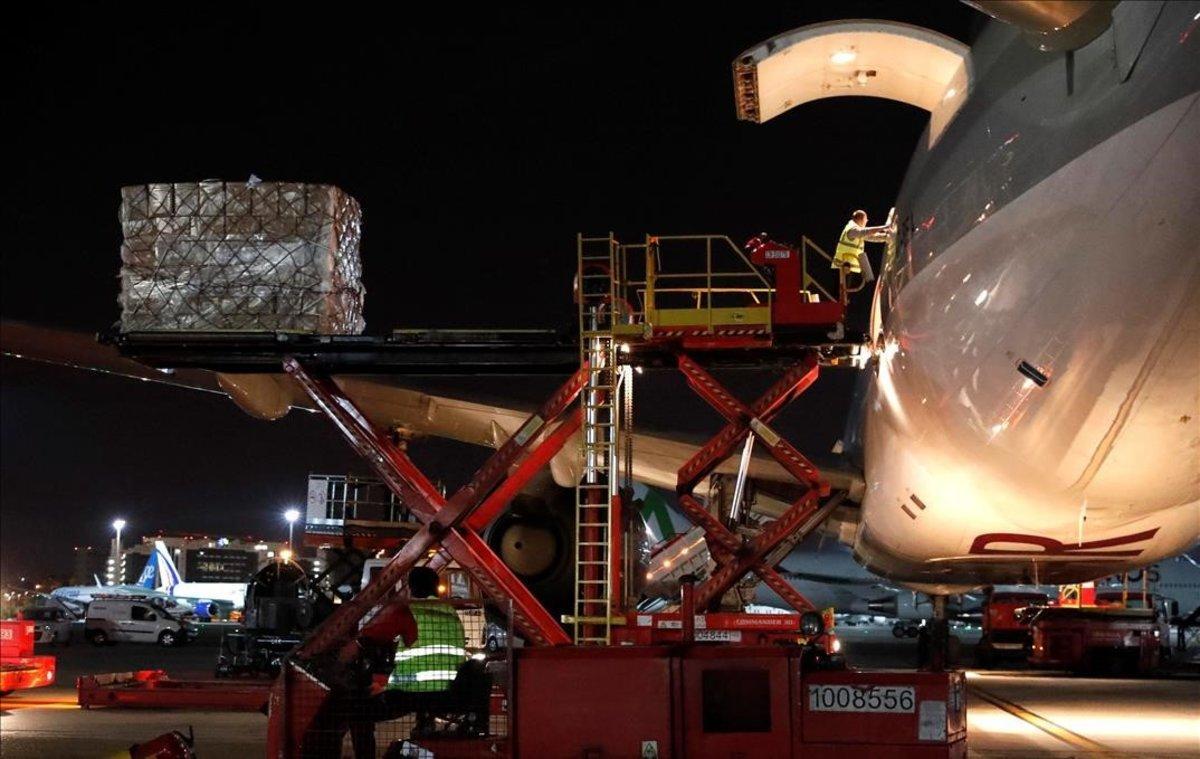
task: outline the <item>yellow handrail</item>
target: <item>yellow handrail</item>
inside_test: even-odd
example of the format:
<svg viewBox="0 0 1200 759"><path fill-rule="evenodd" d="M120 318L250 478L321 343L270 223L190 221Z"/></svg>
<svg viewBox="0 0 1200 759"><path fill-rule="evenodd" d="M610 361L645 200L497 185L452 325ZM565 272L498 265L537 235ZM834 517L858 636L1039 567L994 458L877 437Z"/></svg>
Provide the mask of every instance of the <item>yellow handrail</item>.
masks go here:
<svg viewBox="0 0 1200 759"><path fill-rule="evenodd" d="M681 310L704 310L705 314L697 325L713 329L715 321L726 322L729 309L740 310L743 306L717 307L714 296L735 294L746 296L746 306L757 310L766 307L768 324L775 296L775 287L750 260L746 252L726 235L696 234L692 235L647 235L642 243L619 244L613 267L614 291L622 302L613 306L624 311L622 323L634 325L657 321L659 311L664 309L658 296L668 294L692 294L692 306ZM811 275L807 257L812 253L832 264L833 257L805 235L799 243L802 269L801 288L824 300L845 302L847 290L844 273L838 271L838 296ZM664 271L664 254L673 252L672 260L689 253L703 256L702 266L687 270ZM722 255L733 254L733 262L726 260L731 270L719 271L714 269L714 259L719 251ZM644 261L645 279L635 279L638 258ZM670 305L666 311L681 311Z"/></svg>

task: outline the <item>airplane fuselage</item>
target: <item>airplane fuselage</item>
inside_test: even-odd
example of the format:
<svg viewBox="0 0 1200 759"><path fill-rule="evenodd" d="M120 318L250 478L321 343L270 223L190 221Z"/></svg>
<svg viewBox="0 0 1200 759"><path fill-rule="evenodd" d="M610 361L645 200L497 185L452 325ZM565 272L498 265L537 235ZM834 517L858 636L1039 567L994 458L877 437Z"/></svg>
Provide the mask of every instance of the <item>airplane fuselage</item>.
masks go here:
<svg viewBox="0 0 1200 759"><path fill-rule="evenodd" d="M948 592L984 583L1081 581L1140 566L1183 551L1200 537L1200 144L1200 3L1123 3L1111 29L1073 54L1037 52L1012 28L993 22L972 50L977 75L971 97L933 148L918 147L896 204L904 224L876 293L878 355L867 399L864 444L866 490L854 554L873 571L913 586Z"/></svg>

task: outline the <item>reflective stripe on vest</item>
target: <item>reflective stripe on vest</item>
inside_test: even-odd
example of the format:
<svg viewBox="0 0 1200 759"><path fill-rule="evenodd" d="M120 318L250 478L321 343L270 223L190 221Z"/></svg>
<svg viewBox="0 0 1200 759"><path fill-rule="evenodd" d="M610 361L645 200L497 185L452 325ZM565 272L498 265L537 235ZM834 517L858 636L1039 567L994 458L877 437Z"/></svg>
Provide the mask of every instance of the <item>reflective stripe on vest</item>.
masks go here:
<svg viewBox="0 0 1200 759"><path fill-rule="evenodd" d="M844 264L848 266L848 270L855 273L861 273L861 268L858 257L865 249L865 238L851 239L847 234L857 226L851 220L845 226L838 240L833 259L832 268L839 268Z"/></svg>
<svg viewBox="0 0 1200 759"><path fill-rule="evenodd" d="M415 600L409 606L417 625L417 637L411 646L399 648L396 653L394 670L388 680L388 689L422 692L443 691L448 689L456 677L458 668L468 657L465 648L465 632L461 621L453 607L440 601Z"/></svg>

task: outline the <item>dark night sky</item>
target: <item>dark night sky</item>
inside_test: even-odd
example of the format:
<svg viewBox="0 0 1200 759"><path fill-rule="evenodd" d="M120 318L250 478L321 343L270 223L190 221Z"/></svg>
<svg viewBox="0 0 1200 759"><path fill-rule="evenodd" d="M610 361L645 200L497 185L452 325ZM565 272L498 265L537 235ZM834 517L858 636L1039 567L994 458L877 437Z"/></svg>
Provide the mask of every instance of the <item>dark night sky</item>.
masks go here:
<svg viewBox="0 0 1200 759"><path fill-rule="evenodd" d="M927 116L906 106L870 99L836 99L804 106L762 127L735 121L729 64L740 51L768 37L808 23L847 17L898 19L969 39L976 14L959 3L943 0L909 6L894 2L774 3L755 9L686 5L620 9L562 5L541 11L449 5L419 20L347 7L206 10L158 7L55 8L53 17L27 18L11 26L3 110L21 138L7 140L17 173L6 182L6 237L0 271L3 317L95 332L117 319L118 187L139 182L249 177L327 182L347 188L363 205L368 330L383 332L394 326L562 327L569 324L575 232L722 232L738 240L763 229L790 240L802 233L830 244L852 207L863 206L877 219L886 212ZM3 360L0 568L5 574L68 570L71 545L104 540L113 515L130 520L130 531L174 529L281 536L280 510L302 499L306 474L361 468L326 421L296 413L273 425L251 420L221 397ZM445 460L479 455L445 443L425 442L414 453L436 473Z"/></svg>

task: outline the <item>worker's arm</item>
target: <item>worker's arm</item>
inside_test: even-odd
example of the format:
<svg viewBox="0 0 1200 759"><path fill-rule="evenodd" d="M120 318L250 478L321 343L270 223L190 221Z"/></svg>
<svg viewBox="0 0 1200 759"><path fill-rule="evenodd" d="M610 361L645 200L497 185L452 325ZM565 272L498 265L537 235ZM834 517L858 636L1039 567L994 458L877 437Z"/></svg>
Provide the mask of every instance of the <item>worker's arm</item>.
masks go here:
<svg viewBox="0 0 1200 759"><path fill-rule="evenodd" d="M895 215L895 208L891 208L885 224L873 227L854 227L847 232L847 236L852 240L862 239L873 242L888 242L893 238L896 232Z"/></svg>
<svg viewBox="0 0 1200 759"><path fill-rule="evenodd" d="M873 242L886 242L890 240L894 231L892 225L881 225L873 227L856 227L847 231L846 235L852 240L862 239Z"/></svg>
<svg viewBox="0 0 1200 759"><path fill-rule="evenodd" d="M417 637L417 624L407 604L391 604L379 612L360 632L359 636L345 645L339 653L339 659L345 663L357 657L363 648L360 641L364 644L373 644L381 648L392 646L397 638L402 638L406 646L411 646Z"/></svg>

